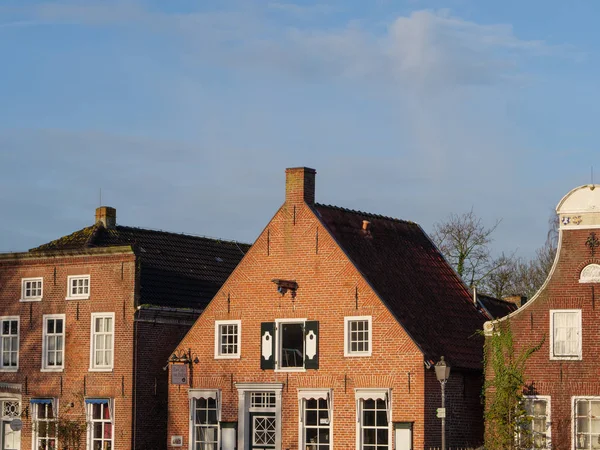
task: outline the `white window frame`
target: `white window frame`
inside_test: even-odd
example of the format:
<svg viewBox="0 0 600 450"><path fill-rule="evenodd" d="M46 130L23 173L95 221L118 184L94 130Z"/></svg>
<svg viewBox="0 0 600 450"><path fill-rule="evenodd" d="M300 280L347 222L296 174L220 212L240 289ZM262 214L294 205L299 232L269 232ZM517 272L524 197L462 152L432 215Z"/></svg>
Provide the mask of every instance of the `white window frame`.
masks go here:
<svg viewBox="0 0 600 450"><path fill-rule="evenodd" d="M326 399L328 407L328 416L329 422L327 426L329 429L329 450L334 450L333 433L333 404L332 389L306 389L300 388L298 391L298 405L299 409L298 418L299 431L298 448L300 450L305 450L310 443L305 443L305 425L304 421L305 411L305 401L312 399ZM326 428L319 423L317 428Z"/></svg>
<svg viewBox="0 0 600 450"><path fill-rule="evenodd" d="M50 314L43 316L42 345L42 365L41 372L61 372L64 370L66 351L66 314ZM56 320L61 318L63 322L61 334L53 333L52 336L62 336L62 365L48 366L48 349L47 340L48 336L47 331L47 324L48 320Z"/></svg>
<svg viewBox="0 0 600 450"><path fill-rule="evenodd" d="M100 372L104 371L108 372L113 370L114 366L115 348L114 344L116 324L115 321L115 312L108 312L104 313L91 313L90 334L90 366L89 371L95 371ZM109 365L95 365L95 323L97 318L112 318L112 327L111 360Z"/></svg>
<svg viewBox="0 0 600 450"><path fill-rule="evenodd" d="M577 441L576 443L577 435L577 413L576 408L578 400L596 401L600 401L600 396L573 396L572 399L571 412L571 416L572 448L575 449L577 448Z"/></svg>
<svg viewBox="0 0 600 450"><path fill-rule="evenodd" d="M275 333L275 372L306 372L305 364L306 344L303 336L303 361L301 367L287 367L281 368L280 364L282 357L281 338L281 331L282 333L281 325L285 324L296 323L302 324L304 330L307 319L305 318L293 318L289 319L276 319L275 324L276 328Z"/></svg>
<svg viewBox="0 0 600 450"><path fill-rule="evenodd" d="M372 316L349 316L344 318L344 357L368 357L372 356L373 339L372 338ZM368 322L368 344L369 348L368 351L351 351L351 335L350 322L354 322L363 321Z"/></svg>
<svg viewBox="0 0 600 450"><path fill-rule="evenodd" d="M102 422L106 423L106 420L93 420L93 408L94 404L90 403L85 403L87 424L87 437L86 442L88 450L93 449L93 433L94 423L98 422ZM116 430L115 415L115 401L113 398L97 397L99 399L107 400L110 417L110 422L112 426L111 445L111 449L115 449L114 443Z"/></svg>
<svg viewBox="0 0 600 450"><path fill-rule="evenodd" d="M583 341L582 332L582 318L581 309L556 309L549 311L550 319L550 343L549 348L550 356L550 360L582 360L582 339ZM554 355L554 313L577 313L578 317L578 349L576 355Z"/></svg>
<svg viewBox="0 0 600 450"><path fill-rule="evenodd" d="M525 400L542 400L546 402L546 447L543 448L549 449L552 448L551 439L551 397L543 395L524 395L523 398ZM533 420L534 416L532 415L527 415ZM533 427L530 428L533 429Z"/></svg>
<svg viewBox="0 0 600 450"><path fill-rule="evenodd" d="M364 447L362 440L362 432L363 428L362 421L362 402L369 399L380 400L384 400L386 403L386 409L388 425L388 450L392 450L393 436L391 394L391 390L386 388L355 388L356 412L356 450L362 450Z"/></svg>
<svg viewBox="0 0 600 450"><path fill-rule="evenodd" d="M41 405L39 403L35 403L31 402L32 435L32 450L36 450L39 448L38 443L39 436L38 429L36 425L37 422L41 422L38 419L38 409ZM59 398L50 398L51 402L50 408L52 408L54 417L53 419L44 419L43 422L58 422L58 410L59 412L58 404ZM56 445L56 449L61 448L58 439L57 434L54 438Z"/></svg>
<svg viewBox="0 0 600 450"><path fill-rule="evenodd" d="M67 291L66 300L77 300L88 299L90 298L91 284L91 279L89 274L87 275L73 275L67 277ZM88 283L87 288L88 293L80 294L72 294L72 283L78 280L87 280Z"/></svg>
<svg viewBox="0 0 600 450"><path fill-rule="evenodd" d="M189 449L191 450L195 449L195 430L196 426L195 421L195 402L202 398L208 399L209 398L214 398L216 403L216 424L214 424L217 430L217 449L221 449L221 413L222 409L221 394L221 389L189 389L188 393L190 417L189 418Z"/></svg>
<svg viewBox="0 0 600 450"><path fill-rule="evenodd" d="M19 370L20 350L20 316L2 316L0 319L0 372L16 372ZM2 334L3 322L6 321L17 321L17 361L16 366L3 366L3 353L4 343L3 345L4 335ZM13 336L12 334L6 336L10 337Z"/></svg>
<svg viewBox="0 0 600 450"><path fill-rule="evenodd" d="M37 302L42 301L43 297L43 290L44 288L43 277L33 277L29 278L21 278L21 295L20 302ZM40 295L32 295L26 296L26 283L30 283L33 282L41 282L40 292L41 290Z"/></svg>
<svg viewBox="0 0 600 450"><path fill-rule="evenodd" d="M215 320L214 355L214 359L241 359L241 338L242 334L241 325L241 320ZM229 354L230 353L221 353L222 348L221 345L221 327L229 325L237 325L237 352Z"/></svg>

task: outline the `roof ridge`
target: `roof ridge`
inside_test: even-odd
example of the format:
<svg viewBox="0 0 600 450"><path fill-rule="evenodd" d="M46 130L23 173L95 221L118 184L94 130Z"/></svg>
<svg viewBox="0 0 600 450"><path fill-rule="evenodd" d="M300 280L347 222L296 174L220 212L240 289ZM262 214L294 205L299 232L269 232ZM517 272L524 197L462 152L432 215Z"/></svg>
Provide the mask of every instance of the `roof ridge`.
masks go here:
<svg viewBox="0 0 600 450"><path fill-rule="evenodd" d="M219 242L223 242L237 244L246 245L251 246L252 244L247 243L239 241L220 238L190 233L178 232L167 231L158 229L126 226L124 225L117 225L116 230L123 229L146 231L155 233L159 233L171 235L188 237L197 239L201 239Z"/></svg>
<svg viewBox="0 0 600 450"><path fill-rule="evenodd" d="M372 218L388 220L401 223L414 224L416 223L414 222L389 216L382 215L374 213L364 212L366 211L356 210L352 209L338 206L319 203L315 203L315 207L323 207L351 213L357 214Z"/></svg>
<svg viewBox="0 0 600 450"><path fill-rule="evenodd" d="M84 247L94 247L94 242L97 236L101 229L102 228L104 228L102 222L96 222L92 227L92 231L89 236L84 245Z"/></svg>

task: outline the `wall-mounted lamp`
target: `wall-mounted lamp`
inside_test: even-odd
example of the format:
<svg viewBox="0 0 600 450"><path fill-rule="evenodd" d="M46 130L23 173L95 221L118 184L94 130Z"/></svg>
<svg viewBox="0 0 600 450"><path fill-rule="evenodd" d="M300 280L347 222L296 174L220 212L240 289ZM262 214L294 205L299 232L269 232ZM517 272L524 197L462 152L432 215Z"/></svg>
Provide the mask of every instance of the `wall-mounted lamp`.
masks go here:
<svg viewBox="0 0 600 450"><path fill-rule="evenodd" d="M290 280L274 279L271 281L277 285L277 290L283 297L288 291L291 291L291 297L294 298L296 297L296 292L298 288L298 284L294 281Z"/></svg>

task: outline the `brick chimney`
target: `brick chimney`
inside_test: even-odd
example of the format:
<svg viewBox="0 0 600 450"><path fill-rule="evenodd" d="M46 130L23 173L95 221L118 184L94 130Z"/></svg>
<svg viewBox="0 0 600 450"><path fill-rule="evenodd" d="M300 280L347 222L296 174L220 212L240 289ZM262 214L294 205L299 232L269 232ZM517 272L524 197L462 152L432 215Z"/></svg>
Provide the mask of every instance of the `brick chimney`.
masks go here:
<svg viewBox="0 0 600 450"><path fill-rule="evenodd" d="M315 201L315 178L316 172L314 169L303 167L296 168L286 168L286 203L293 204L304 202L310 205L314 205Z"/></svg>
<svg viewBox="0 0 600 450"><path fill-rule="evenodd" d="M511 295L513 296L508 296L503 298L503 300L508 302L513 303L519 308L524 304L527 302L527 297L519 295Z"/></svg>
<svg viewBox="0 0 600 450"><path fill-rule="evenodd" d="M96 209L95 218L95 223L101 222L104 226L104 227L108 229L116 227L116 209L111 207L101 206Z"/></svg>

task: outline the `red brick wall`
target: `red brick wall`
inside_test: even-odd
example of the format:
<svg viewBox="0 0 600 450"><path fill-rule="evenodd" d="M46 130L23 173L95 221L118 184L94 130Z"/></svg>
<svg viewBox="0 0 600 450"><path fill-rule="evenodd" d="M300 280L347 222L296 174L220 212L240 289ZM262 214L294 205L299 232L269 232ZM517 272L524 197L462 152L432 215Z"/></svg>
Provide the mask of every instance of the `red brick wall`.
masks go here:
<svg viewBox="0 0 600 450"><path fill-rule="evenodd" d="M160 316L156 323L136 322L137 348L136 380L135 387L136 435L134 448L142 450L152 450L165 448L167 439L168 377L168 372L162 370L171 354L191 326L184 323L176 324L160 323Z"/></svg>
<svg viewBox="0 0 600 450"><path fill-rule="evenodd" d="M0 258L0 316L16 315L20 317L20 347L18 372L0 372L0 382L17 383L22 385L23 426L21 448L31 448L31 418L29 404L31 398L42 397L59 397L60 414L81 417L84 421L83 397L110 397L115 399L115 449L131 448L132 385L134 291L135 283L135 256L130 253L36 258ZM90 372L90 321L92 312L115 312L115 333L114 366L113 372ZM65 367L63 372L54 373L41 372L43 314L66 314L66 324ZM91 294L88 300L65 300L67 289L67 275L91 274ZM21 281L22 277L43 277L43 300L39 302L19 302L21 295Z"/></svg>
<svg viewBox="0 0 600 450"><path fill-rule="evenodd" d="M581 270L590 263L600 264L600 252L596 251L596 256L592 257L590 250L585 244L591 230L567 230L562 232L562 244L557 264L551 278L543 290L510 319L517 351L531 347L545 340L540 350L529 359L526 366L526 381L535 394L551 396L552 441L554 449L570 449L572 436L571 411L572 396L600 396L600 385L597 380L600 369L600 328L598 324L600 317L600 288L598 284L582 284L578 282ZM582 309L582 360L550 360L550 316L548 312L553 309Z"/></svg>
<svg viewBox="0 0 600 450"><path fill-rule="evenodd" d="M320 387L333 389L333 440L335 449L355 449L356 421L354 389L358 387L392 388L392 421L414 422L414 449L422 449L425 441L424 419L425 373L422 354L324 229L305 204L295 203L295 224L293 205L288 204L281 208L182 342L181 347L190 347L199 357L200 363L194 367L193 388L218 388L222 389L222 421L238 421L238 394L233 382L284 382L282 404L282 449L298 449L298 387ZM320 321L319 369L288 373L260 369L260 323L294 317ZM344 335L344 316L371 315L373 322L373 355L367 358L345 358L343 349ZM214 320L242 319L241 360L214 360ZM169 386L169 436L181 434L184 438L184 448L188 445L189 413L187 387ZM274 278L297 281L299 287L294 300L289 293L282 297L272 282ZM355 298L355 288L358 288L358 309Z"/></svg>
<svg viewBox="0 0 600 450"><path fill-rule="evenodd" d="M483 384L483 376L480 372L452 370L445 388L446 406L447 413L446 422L446 444L448 448L463 448L478 447L483 441L483 405L481 396ZM425 441L425 448L441 447L441 419L437 418L437 409L441 407L441 387L433 369L426 371L425 384L426 388L425 411L426 436Z"/></svg>

